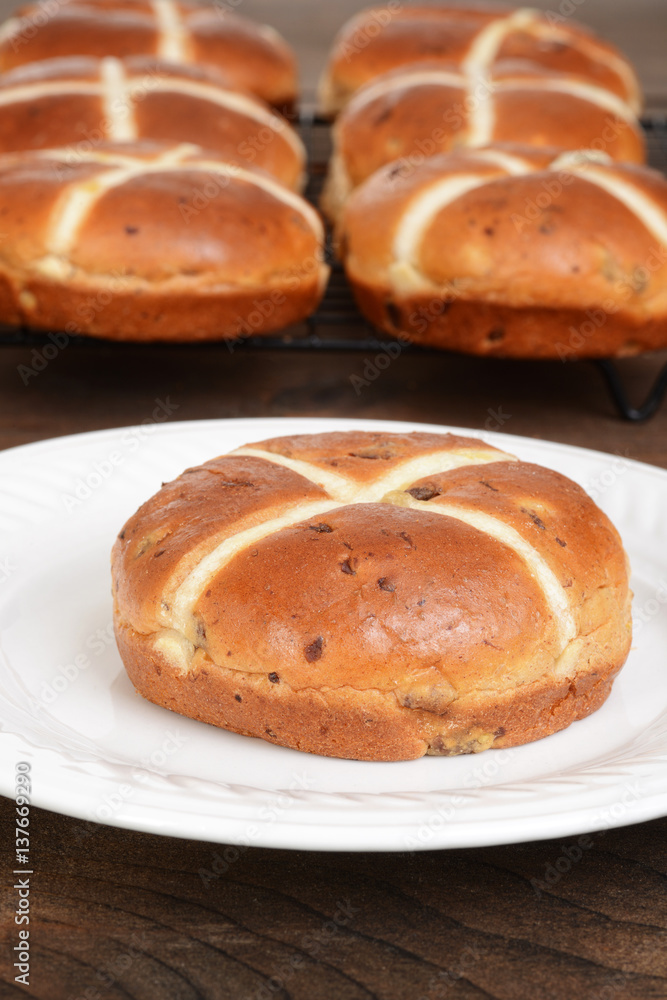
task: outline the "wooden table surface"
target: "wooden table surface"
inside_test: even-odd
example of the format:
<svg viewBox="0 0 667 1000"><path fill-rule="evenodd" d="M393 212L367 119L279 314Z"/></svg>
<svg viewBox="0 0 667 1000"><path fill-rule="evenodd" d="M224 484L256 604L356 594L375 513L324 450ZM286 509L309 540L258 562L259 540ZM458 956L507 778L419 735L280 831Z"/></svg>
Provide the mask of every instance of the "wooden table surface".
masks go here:
<svg viewBox="0 0 667 1000"><path fill-rule="evenodd" d="M11 950L16 941L12 879L13 803L0 799L3 893L0 999L29 995L47 1000L106 1000L168 998L178 1000L478 1000L641 1000L667 998L667 821L659 820L595 835L583 851L575 838L484 849L408 854L329 854L248 849L234 859L224 875L213 872L224 846L164 838L86 823L34 808L31 813L33 858L30 987L14 985ZM0 347L0 448L75 432L142 422L168 396L176 420L252 416L334 416L399 419L499 430L599 449L610 454L610 467L620 456L667 467L667 404L648 424L632 425L618 420L597 370L589 364L536 364L403 354L357 393L351 379L373 363L373 354L229 350L224 346L180 349L71 345L24 385L20 366L34 364L33 348ZM645 51L655 105L664 101L667 77L657 74L656 46L667 21L665 0L586 1L578 11L613 36L626 24L628 40ZM323 31L354 4L309 4L310 27L302 16L303 1L275 8L301 37L304 63L313 64ZM623 375L637 400L667 359L667 353L622 363ZM243 9L253 13L270 4L247 0Z"/></svg>

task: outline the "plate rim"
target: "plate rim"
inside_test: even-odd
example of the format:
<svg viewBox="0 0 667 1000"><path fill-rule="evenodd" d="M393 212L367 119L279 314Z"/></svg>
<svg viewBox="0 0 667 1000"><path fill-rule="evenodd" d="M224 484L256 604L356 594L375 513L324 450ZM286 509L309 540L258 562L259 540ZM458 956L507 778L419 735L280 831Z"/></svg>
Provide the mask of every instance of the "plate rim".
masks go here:
<svg viewBox="0 0 667 1000"><path fill-rule="evenodd" d="M174 421L168 420L162 423L131 424L40 439L0 450L0 463L4 462L6 456L12 456L35 453L41 448L57 446L70 442L85 443L91 439L102 439L106 436L111 437L121 432L134 432L145 433L147 425L151 427L151 435L189 428L195 429L230 424L251 426L255 424L270 422L338 423L348 425L350 430L361 429L366 425L371 429L373 425L387 425L445 434L450 433L465 436L477 436L486 442L487 438L532 443L559 453L575 453L580 456L592 456L598 459L607 459L614 456L619 457L628 465L656 475L660 478L667 478L667 469L613 453L543 438L449 424L435 424L404 420L386 420L378 418L318 417L281 416L277 417L250 417L208 418Z"/></svg>
<svg viewBox="0 0 667 1000"><path fill-rule="evenodd" d="M608 461L615 453L535 437L442 424L351 417L264 416L170 421L152 425L151 436L161 437L186 433L213 434L218 428L224 433L231 425L240 430L270 425L276 437L287 424L304 426L301 433L323 433L325 429L358 430L382 429L403 432L409 429L477 437L500 444L512 452L512 441L519 449L524 442L545 452L545 464L549 454L568 455L584 460ZM494 835L480 833L479 827L489 827L478 819L456 822L449 837L434 838L411 849L417 850L487 846L596 832L599 828L584 819L589 808L583 804L560 815L561 822L554 825L557 814L551 811L523 816L503 816L494 820ZM335 851L406 851L411 850L396 840L405 826L387 828L386 817L381 814L374 824L360 825L352 810L348 824L332 827L336 839L327 840L320 826L288 817L282 822L269 824L265 833L257 836L252 846ZM146 423L118 426L42 439L0 451L0 472L6 462L39 460L40 451L48 451L52 460L54 449L76 448L116 437L122 433L145 431ZM135 815L137 803L131 801L130 808L106 821L95 817L93 822L146 832L192 839L202 839L198 832L178 826L179 812L165 815L163 805L143 804L144 819ZM638 801L633 808L614 822L613 826L623 826L656 818L667 813L667 785ZM38 795L32 804L86 821L91 817L73 808L72 802L61 805L55 799L58 790L54 787L51 794ZM667 469L622 456L625 464L642 475L657 476L667 490ZM43 751L30 745L20 734L3 732L0 736L18 741L30 757ZM359 843L360 830L372 832L373 844ZM222 816L217 819L228 826L249 821ZM240 843L233 839L208 836L203 839L223 843ZM441 799L457 790L442 790L429 793ZM0 794L12 795L5 784L0 774ZM524 835L518 828L522 823L529 826ZM261 789L268 794L277 794L279 790ZM552 824L548 831L541 828L544 824ZM321 836L308 836L318 829ZM204 818L193 813L192 820ZM296 429L282 433L299 433Z"/></svg>

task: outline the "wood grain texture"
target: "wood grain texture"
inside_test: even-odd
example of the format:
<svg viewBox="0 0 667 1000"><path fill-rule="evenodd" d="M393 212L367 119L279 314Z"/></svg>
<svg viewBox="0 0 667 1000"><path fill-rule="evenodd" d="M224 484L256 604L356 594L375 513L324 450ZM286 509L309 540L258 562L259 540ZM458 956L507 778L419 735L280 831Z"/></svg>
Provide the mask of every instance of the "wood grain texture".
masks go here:
<svg viewBox="0 0 667 1000"><path fill-rule="evenodd" d="M32 813L34 859L31 987L14 988L5 947L0 968L0 997L27 995L49 1000L169 997L178 1000L404 1000L534 1000L656 1000L667 997L667 819L595 835L579 860L544 892L545 874L578 839L484 849L406 854L325 854L252 849L227 852L228 870L219 875L224 846L151 836L94 825L36 809ZM10 841L12 814L9 800L1 800L2 843ZM14 935L5 917L3 935L8 944Z"/></svg>
<svg viewBox="0 0 667 1000"><path fill-rule="evenodd" d="M667 467L667 404L648 424L632 425L618 420L599 372L590 363L524 362L445 355L400 354L381 372L375 364L376 352L293 352L233 350L225 345L186 348L91 345L69 345L24 384L21 366L34 366L34 348L0 348L0 449L52 436L137 423L149 418L159 398L175 406L172 420L272 416L339 416L348 418L409 420L490 430L553 440L608 452L614 457L633 459ZM667 351L618 362L633 399L638 402L667 359Z"/></svg>

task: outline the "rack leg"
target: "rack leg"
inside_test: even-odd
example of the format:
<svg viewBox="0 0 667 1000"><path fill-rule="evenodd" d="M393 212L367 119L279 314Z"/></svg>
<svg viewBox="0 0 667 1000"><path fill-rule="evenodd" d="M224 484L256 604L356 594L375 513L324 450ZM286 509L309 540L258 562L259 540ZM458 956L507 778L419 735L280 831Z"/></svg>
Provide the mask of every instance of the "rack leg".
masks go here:
<svg viewBox="0 0 667 1000"><path fill-rule="evenodd" d="M660 406L667 391L667 364L662 368L644 401L638 408L633 407L628 400L625 387L620 374L613 361L605 359L594 362L602 373L614 403L621 417L632 422L639 422L647 420L654 416Z"/></svg>

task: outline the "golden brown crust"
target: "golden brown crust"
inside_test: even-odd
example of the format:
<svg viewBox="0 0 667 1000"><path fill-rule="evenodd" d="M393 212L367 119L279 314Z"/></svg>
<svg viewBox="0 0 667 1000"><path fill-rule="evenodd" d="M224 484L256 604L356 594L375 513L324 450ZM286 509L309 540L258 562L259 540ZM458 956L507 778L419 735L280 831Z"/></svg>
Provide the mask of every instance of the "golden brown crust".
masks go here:
<svg viewBox="0 0 667 1000"><path fill-rule="evenodd" d="M114 551L116 595L129 621L142 631L159 629L162 601L172 602L172 593L207 551L216 546L231 531L244 530L264 520L286 503L299 504L326 498L326 494L322 489L291 470L250 456L222 456L199 467L187 470L174 481L167 483L130 518L119 535Z"/></svg>
<svg viewBox="0 0 667 1000"><path fill-rule="evenodd" d="M290 187L300 191L305 169L305 150L294 129L282 118L256 97L239 91L230 77L204 67L180 66L144 56L99 59L75 56L21 66L0 76L0 154L20 150L68 147L72 159L106 141L141 141L188 142L268 171Z"/></svg>
<svg viewBox="0 0 667 1000"><path fill-rule="evenodd" d="M538 673L557 656L558 638L551 612L537 583L527 575L519 555L466 524L433 512L377 503L365 503L346 506L273 534L240 554L211 579L192 611L206 632L206 650L215 662L227 662L233 667L268 673L271 664L280 663L280 675L294 688L321 686L324 676L344 687L389 690L414 703L419 699L437 710L445 709L456 693L472 690L480 676L497 678L505 668L508 652ZM523 597L509 617L499 617L497 604L489 600L489 580L503 580L509 592L517 587ZM284 586L289 567L299 568L293 586ZM444 574L442 568L456 565L456 573ZM265 582L260 592L256 587L258 577Z"/></svg>
<svg viewBox="0 0 667 1000"><path fill-rule="evenodd" d="M615 529L580 488L555 472L520 462L475 440L428 434L402 435L356 432L283 438L258 443L183 474L144 505L120 533L112 557L116 630L122 657L137 690L156 703L213 724L310 752L368 760L395 760L515 745L553 733L600 706L631 644L627 561Z"/></svg>
<svg viewBox="0 0 667 1000"><path fill-rule="evenodd" d="M517 357L569 358L626 355L667 345L667 258L662 237L667 233L667 184L662 176L645 168L506 144L436 156L409 171L389 165L361 185L348 202L338 231L348 277L362 312L382 330L425 344L472 353ZM419 224L412 223L420 210Z"/></svg>
<svg viewBox="0 0 667 1000"><path fill-rule="evenodd" d="M353 281L354 296L360 310L373 325L398 338L426 346L481 356L524 359L569 360L634 356L644 352L664 349L667 344L667 318L659 317L645 323L620 311L613 315L595 306L584 309L563 309L544 307L515 307L480 301L455 300L448 302L432 295L411 296L405 301L396 298L392 289Z"/></svg>
<svg viewBox="0 0 667 1000"><path fill-rule="evenodd" d="M504 60L528 60L545 69L579 76L627 100L637 112L641 106L641 92L633 69L618 50L567 18L534 10L491 7L465 7L450 5L431 7L405 7L396 0L391 0L385 8L371 8L353 17L341 30L333 46L328 66L320 83L320 104L324 113L332 115L340 111L356 91L370 80L399 66L433 60L461 65L474 53L473 46L485 30L500 28L500 34L478 54L487 69Z"/></svg>
<svg viewBox="0 0 667 1000"><path fill-rule="evenodd" d="M224 282L218 287L198 287L196 282L183 281L181 288L140 287L132 283L130 288L116 287L108 280L82 282L80 286L10 276L11 297L2 313L3 321L40 330L63 331L68 335L83 335L118 341L192 343L268 335L300 322L313 313L321 301L324 283L319 270L316 275L301 276L295 263L293 272L282 279L245 288L231 288ZM18 296L14 292L20 283L21 290Z"/></svg>
<svg viewBox="0 0 667 1000"><path fill-rule="evenodd" d="M252 448L284 457L305 461L319 469L332 471L345 476L359 485L367 484L400 466L404 462L414 457L446 452L461 453L476 452L493 457L499 454L496 449L476 439L457 435L421 432L383 434L374 432L350 432L346 431L279 437L255 443Z"/></svg>
<svg viewBox="0 0 667 1000"><path fill-rule="evenodd" d="M154 646L152 639L132 630L116 618L116 641L129 676L140 695L169 710L243 735L254 736L271 743L325 756L372 761L394 761L415 759L424 755L447 756L520 745L550 736L598 709L609 696L620 658L618 649L596 650L589 669L573 681L565 679L526 685L525 690L498 697L480 711L443 717L400 705L392 695L371 689L361 696L355 689L292 690L285 684L272 682L267 675L245 673L216 664L205 654L198 654L192 671L184 677Z"/></svg>
<svg viewBox="0 0 667 1000"><path fill-rule="evenodd" d="M139 143L103 145L71 157L66 149L0 156L0 207L5 235L0 248L0 268L9 294L2 318L40 328L133 340L199 340L262 334L304 318L314 309L321 297L328 271L322 260L323 231L319 218L304 200L264 172L195 147Z"/></svg>
<svg viewBox="0 0 667 1000"><path fill-rule="evenodd" d="M272 29L210 4L167 1L162 5L160 18L155 5L144 0L69 0L47 13L43 4L37 3L21 7L5 27L4 39L0 42L0 71L46 59L77 55L104 57L151 56L193 66L208 66L222 71L235 87L249 91L281 110L289 111L294 105L297 93L296 63L293 54L283 39Z"/></svg>

